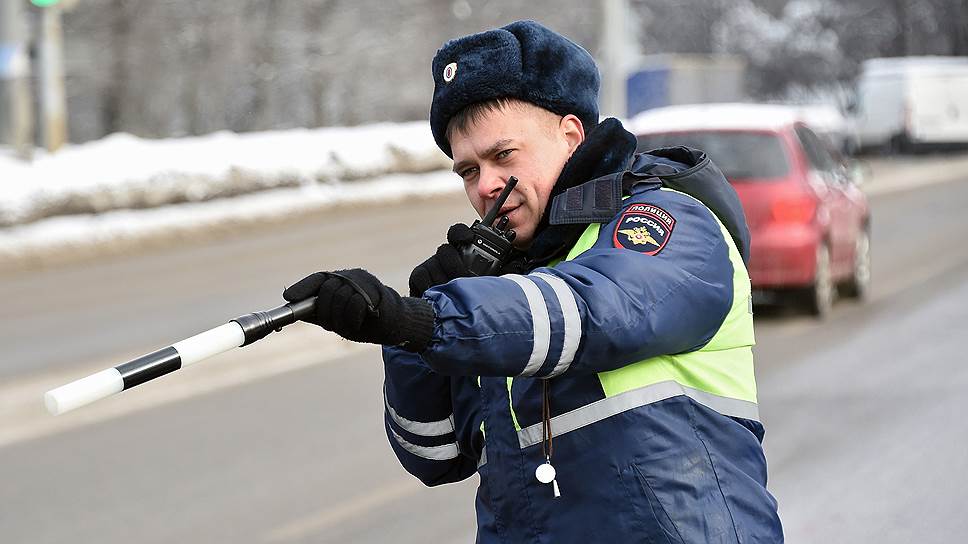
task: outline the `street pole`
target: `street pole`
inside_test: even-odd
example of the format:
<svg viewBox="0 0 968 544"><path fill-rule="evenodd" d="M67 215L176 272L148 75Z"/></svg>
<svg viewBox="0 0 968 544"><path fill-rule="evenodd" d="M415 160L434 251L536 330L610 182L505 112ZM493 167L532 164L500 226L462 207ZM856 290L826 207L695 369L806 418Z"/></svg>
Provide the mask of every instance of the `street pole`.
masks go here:
<svg viewBox="0 0 968 544"><path fill-rule="evenodd" d="M29 83L30 69L26 36L26 24L21 7L23 0L0 0L0 143L12 146L17 156L28 161L32 158L33 132L33 117Z"/></svg>
<svg viewBox="0 0 968 544"><path fill-rule="evenodd" d="M58 150L67 140L67 110L64 80L63 37L61 21L62 8L60 4L40 9L41 29L38 51L38 56L41 88L40 93L40 100L43 118L42 127L42 135L45 148L52 152Z"/></svg>
<svg viewBox="0 0 968 544"><path fill-rule="evenodd" d="M612 116L623 118L627 115L626 86L627 69L626 54L629 48L627 31L628 21L630 15L627 0L602 0L602 41L600 45L603 59L602 66L603 71L602 78L601 111L603 116Z"/></svg>

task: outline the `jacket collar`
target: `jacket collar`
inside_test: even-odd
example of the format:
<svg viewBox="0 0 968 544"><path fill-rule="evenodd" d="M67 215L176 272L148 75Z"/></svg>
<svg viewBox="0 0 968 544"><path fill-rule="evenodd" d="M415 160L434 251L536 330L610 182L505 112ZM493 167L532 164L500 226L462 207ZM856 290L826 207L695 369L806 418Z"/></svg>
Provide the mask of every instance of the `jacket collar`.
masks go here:
<svg viewBox="0 0 968 544"><path fill-rule="evenodd" d="M622 181L624 174L631 166L636 146L636 138L623 127L617 119L608 118L592 129L565 164L549 198L550 202L536 230L537 234L531 247L527 252L528 260L541 265L558 256L573 244L589 223L607 221L620 209L622 198Z"/></svg>
<svg viewBox="0 0 968 544"><path fill-rule="evenodd" d="M538 226L533 244L525 254L519 254L531 268L544 265L566 253L578 239L588 224L608 222L620 211L623 196L631 193L633 187L647 183L659 184L687 194L704 203L724 223L745 263L749 258L750 236L741 204L736 193L718 168L702 151L682 146L657 149L635 155L637 140L615 119L609 118L593 129L564 166L550 197L550 202Z"/></svg>

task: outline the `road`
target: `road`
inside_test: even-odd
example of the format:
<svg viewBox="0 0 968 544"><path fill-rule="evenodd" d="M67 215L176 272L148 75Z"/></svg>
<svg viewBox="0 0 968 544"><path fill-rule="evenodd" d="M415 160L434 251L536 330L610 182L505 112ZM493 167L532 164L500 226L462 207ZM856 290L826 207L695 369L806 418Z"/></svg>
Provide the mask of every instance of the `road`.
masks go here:
<svg viewBox="0 0 968 544"><path fill-rule="evenodd" d="M430 254L451 221L470 218L461 196L357 209L335 209L317 217L112 257L65 267L3 275L0 340L0 541L5 543L90 542L386 542L472 542L474 480L428 491L402 471L386 444L382 426L382 370L376 349L345 343L311 326L298 324L255 345L181 371L57 419L41 412L40 399L45 389L162 346L243 313L277 304L282 287L312 270L361 265L401 288L418 255ZM757 316L757 372L772 490L779 500L788 542L951 542L968 532L962 505L968 478L968 366L961 344L968 321L968 174L940 171L946 182L873 196L874 288L867 303L840 302L826 322L765 308Z"/></svg>

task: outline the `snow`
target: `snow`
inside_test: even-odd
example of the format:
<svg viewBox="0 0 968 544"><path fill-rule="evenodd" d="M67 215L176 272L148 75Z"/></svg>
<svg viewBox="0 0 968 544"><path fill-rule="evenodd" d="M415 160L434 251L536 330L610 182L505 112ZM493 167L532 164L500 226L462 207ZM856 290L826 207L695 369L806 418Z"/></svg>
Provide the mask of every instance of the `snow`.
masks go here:
<svg viewBox="0 0 968 544"><path fill-rule="evenodd" d="M116 134L92 143L67 146L55 154L38 153L32 162L17 160L9 149L0 149L0 261L13 262L68 250L128 243L155 236L183 236L205 229L245 222L266 221L340 204L462 191L461 181L449 170L452 162L436 147L427 122L406 123L238 134L222 132L200 137L148 140L125 134Z"/></svg>
<svg viewBox="0 0 968 544"><path fill-rule="evenodd" d="M348 183L339 182L272 189L250 194L204 202L185 203L138 210L123 209L101 213L51 217L28 224L0 229L0 261L13 265L17 262L44 261L48 256L75 250L83 252L95 247L123 247L151 237L185 238L200 230L209 230L244 222L249 224L289 217L334 205L378 200L391 200L414 196L423 197L461 191L463 183L450 171L439 170L425 174L392 174L371 180Z"/></svg>
<svg viewBox="0 0 968 544"><path fill-rule="evenodd" d="M903 73L946 73L953 70L961 72L968 66L968 57L916 56L908 57L892 57L867 59L862 64L862 72L866 75L897 75Z"/></svg>
<svg viewBox="0 0 968 544"><path fill-rule="evenodd" d="M146 208L181 202L198 202L280 187L294 187L366 179L388 174L429 172L449 167L451 162L437 149L426 122L246 133L220 132L198 137L156 140L141 139L127 134L116 134L94 142L66 147L55 154L38 153L31 164L0 153L0 227L20 224L52 216L81 213L98 213L119 209Z"/></svg>
<svg viewBox="0 0 968 544"><path fill-rule="evenodd" d="M673 106L648 110L633 117L627 124L628 129L637 135L695 131L758 131L779 132L799 122L805 123L819 136L826 139L831 148L838 151L844 148L849 129L847 120L836 107L829 104L797 104L726 103Z"/></svg>
<svg viewBox="0 0 968 544"><path fill-rule="evenodd" d="M819 133L842 134L846 129L846 121L835 107L827 105L795 105L740 103L723 103L673 106L648 110L633 117L628 124L629 130L636 134L702 130L741 130L776 131L802 121Z"/></svg>

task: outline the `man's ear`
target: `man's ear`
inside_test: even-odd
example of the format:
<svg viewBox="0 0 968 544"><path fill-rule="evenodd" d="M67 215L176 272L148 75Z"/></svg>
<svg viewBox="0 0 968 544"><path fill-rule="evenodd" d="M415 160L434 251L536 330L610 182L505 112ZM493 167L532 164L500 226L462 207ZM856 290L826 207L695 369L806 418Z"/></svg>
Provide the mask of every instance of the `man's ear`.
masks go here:
<svg viewBox="0 0 968 544"><path fill-rule="evenodd" d="M568 146L570 156L585 139L584 129L581 121L578 117L572 114L568 114L561 118L559 122L559 128L564 139Z"/></svg>

